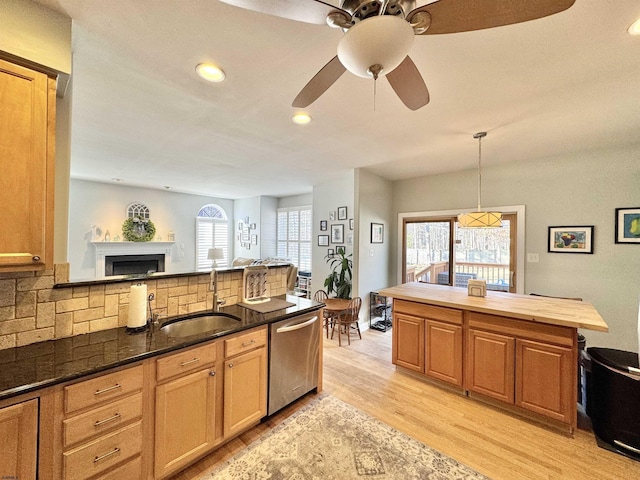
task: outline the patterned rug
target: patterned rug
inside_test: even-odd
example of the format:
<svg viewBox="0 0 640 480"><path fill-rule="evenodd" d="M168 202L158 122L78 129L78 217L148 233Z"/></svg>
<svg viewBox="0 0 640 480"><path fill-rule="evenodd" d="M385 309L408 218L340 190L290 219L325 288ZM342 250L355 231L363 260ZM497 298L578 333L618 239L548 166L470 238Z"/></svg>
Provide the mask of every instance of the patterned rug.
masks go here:
<svg viewBox="0 0 640 480"><path fill-rule="evenodd" d="M318 480L381 479L414 480L488 479L482 475L345 403L329 395L322 395L287 419L263 437L223 464L201 478L201 480L223 479L262 480Z"/></svg>

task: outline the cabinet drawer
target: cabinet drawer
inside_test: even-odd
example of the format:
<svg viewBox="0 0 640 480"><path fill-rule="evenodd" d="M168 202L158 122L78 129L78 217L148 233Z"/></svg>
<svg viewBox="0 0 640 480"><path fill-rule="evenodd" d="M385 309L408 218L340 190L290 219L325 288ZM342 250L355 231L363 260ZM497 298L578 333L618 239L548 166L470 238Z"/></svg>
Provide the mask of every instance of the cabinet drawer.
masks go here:
<svg viewBox="0 0 640 480"><path fill-rule="evenodd" d="M64 479L85 479L97 475L114 466L140 453L142 449L142 431L141 422L137 422L129 426L63 454Z"/></svg>
<svg viewBox="0 0 640 480"><path fill-rule="evenodd" d="M451 308L428 305L402 300L394 300L394 311L424 318L430 318L460 325L462 325L463 314L461 310Z"/></svg>
<svg viewBox="0 0 640 480"><path fill-rule="evenodd" d="M141 390L143 385L143 368L141 364L140 366L126 369L65 387L65 412L68 413L88 407L101 404L127 394Z"/></svg>
<svg viewBox="0 0 640 480"><path fill-rule="evenodd" d="M102 434L106 433L141 418L142 414L142 393L138 393L134 395L113 402L85 413L64 420L63 425L64 446L66 447L96 436Z"/></svg>
<svg viewBox="0 0 640 480"><path fill-rule="evenodd" d="M236 336L225 340L225 357L229 357L266 345L267 339L266 327Z"/></svg>
<svg viewBox="0 0 640 480"><path fill-rule="evenodd" d="M103 475L96 478L93 480L109 480L142 479L142 468L141 457L138 456L125 464L112 470L111 470Z"/></svg>
<svg viewBox="0 0 640 480"><path fill-rule="evenodd" d="M156 364L157 368L156 377L158 381L162 381L166 379L180 374L190 372L201 368L216 361L216 348L215 344L210 343L206 345L179 352L163 358L157 359Z"/></svg>

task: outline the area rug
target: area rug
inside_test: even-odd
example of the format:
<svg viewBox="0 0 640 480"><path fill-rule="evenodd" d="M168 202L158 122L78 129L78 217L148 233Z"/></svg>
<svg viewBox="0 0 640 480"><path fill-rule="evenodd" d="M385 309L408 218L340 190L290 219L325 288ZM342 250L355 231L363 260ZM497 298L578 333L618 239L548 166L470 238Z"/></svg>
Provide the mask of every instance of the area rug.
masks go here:
<svg viewBox="0 0 640 480"><path fill-rule="evenodd" d="M200 480L226 479L259 480L334 480L365 479L429 480L488 479L482 475L345 403L329 395L323 395L297 412L260 439L226 462L204 476Z"/></svg>

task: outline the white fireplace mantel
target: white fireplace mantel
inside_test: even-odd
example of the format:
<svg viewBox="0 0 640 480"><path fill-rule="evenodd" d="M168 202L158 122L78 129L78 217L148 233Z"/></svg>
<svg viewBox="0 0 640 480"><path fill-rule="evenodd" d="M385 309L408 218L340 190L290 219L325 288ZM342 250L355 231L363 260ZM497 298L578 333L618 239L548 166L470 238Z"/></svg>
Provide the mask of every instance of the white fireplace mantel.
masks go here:
<svg viewBox="0 0 640 480"><path fill-rule="evenodd" d="M119 255L142 255L153 254L158 255L162 254L165 258L165 273L171 273L171 260L172 248L175 242L90 242L94 245L96 252L96 279L100 279L105 278L105 257Z"/></svg>

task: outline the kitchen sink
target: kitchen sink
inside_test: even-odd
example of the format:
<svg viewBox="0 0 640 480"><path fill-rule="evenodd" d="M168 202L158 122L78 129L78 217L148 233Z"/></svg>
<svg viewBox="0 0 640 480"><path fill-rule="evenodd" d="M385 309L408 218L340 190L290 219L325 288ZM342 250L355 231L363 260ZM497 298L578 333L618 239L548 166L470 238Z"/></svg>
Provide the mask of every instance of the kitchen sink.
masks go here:
<svg viewBox="0 0 640 480"><path fill-rule="evenodd" d="M164 324L159 330L170 337L185 337L207 333L219 333L229 331L240 327L240 318L234 316L229 314L217 312L174 320Z"/></svg>

